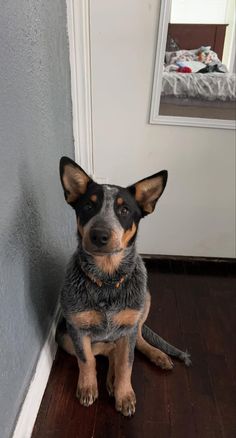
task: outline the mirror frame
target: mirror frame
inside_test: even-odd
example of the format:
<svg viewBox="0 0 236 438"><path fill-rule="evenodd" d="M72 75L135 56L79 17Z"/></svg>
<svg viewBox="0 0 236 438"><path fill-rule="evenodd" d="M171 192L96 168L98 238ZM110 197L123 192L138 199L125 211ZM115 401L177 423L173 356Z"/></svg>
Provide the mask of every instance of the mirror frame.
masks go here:
<svg viewBox="0 0 236 438"><path fill-rule="evenodd" d="M152 124L175 125L209 128L228 129L236 129L236 121L232 120L200 118L159 115L159 108L160 104L162 83L160 79L162 77L164 60L165 56L168 26L170 20L171 6L171 0L161 0L161 4L159 20L159 25L156 50L156 55L154 71L152 92L150 114L149 123Z"/></svg>

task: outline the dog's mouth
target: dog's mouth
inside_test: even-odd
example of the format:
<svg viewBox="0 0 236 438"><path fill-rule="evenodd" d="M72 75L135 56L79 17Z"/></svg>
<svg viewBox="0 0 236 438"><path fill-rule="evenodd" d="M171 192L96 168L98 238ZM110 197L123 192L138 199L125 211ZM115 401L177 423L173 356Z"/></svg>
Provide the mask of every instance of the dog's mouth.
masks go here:
<svg viewBox="0 0 236 438"><path fill-rule="evenodd" d="M84 247L85 252L90 255L93 256L97 256L101 257L106 256L111 256L116 255L122 252L124 250L121 248L108 250L102 249L96 249L90 250L92 249L87 249Z"/></svg>

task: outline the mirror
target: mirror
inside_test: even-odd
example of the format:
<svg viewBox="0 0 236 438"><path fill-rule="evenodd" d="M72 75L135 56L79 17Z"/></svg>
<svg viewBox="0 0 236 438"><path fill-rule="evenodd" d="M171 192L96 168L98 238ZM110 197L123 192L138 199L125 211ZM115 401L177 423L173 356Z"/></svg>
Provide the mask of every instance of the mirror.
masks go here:
<svg viewBox="0 0 236 438"><path fill-rule="evenodd" d="M236 109L236 73L235 38L235 0L229 0L179 0L162 0L161 6L158 35L150 117L150 124L161 124L223 128L235 129Z"/></svg>

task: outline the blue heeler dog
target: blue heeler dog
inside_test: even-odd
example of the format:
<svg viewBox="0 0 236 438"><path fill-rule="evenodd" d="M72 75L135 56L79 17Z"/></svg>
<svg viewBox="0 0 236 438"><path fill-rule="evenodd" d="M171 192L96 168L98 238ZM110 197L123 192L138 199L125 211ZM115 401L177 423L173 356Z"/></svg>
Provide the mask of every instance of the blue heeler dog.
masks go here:
<svg viewBox="0 0 236 438"><path fill-rule="evenodd" d="M98 396L95 356L99 354L107 356L109 360L109 368L107 378L107 387L109 394L115 397L116 409L126 416L134 415L136 401L131 382L132 367L135 347L149 358L155 364L166 370L172 369L173 364L167 354L177 357L189 365L190 361L189 355L168 344L144 324L149 312L150 304L150 294L147 288L147 275L143 261L136 251L135 242L140 219L153 212L157 201L163 193L167 180L167 171L163 170L126 188L113 185L102 185L95 182L71 159L63 157L60 162L60 174L66 200L73 208L76 214L78 237L78 247L69 264L61 293L61 305L63 317L58 326L56 336L58 344L70 354L76 355L79 367L79 377L76 395L84 406L90 406Z"/></svg>

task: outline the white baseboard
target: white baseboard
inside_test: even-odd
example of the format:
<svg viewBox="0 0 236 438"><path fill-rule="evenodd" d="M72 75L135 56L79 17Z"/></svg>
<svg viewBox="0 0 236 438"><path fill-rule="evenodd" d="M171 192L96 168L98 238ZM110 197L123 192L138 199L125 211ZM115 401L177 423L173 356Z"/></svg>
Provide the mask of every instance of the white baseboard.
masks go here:
<svg viewBox="0 0 236 438"><path fill-rule="evenodd" d="M60 314L59 306L56 310L55 315L46 340L40 354L37 365L26 396L19 414L15 429L12 438L30 438L43 396L48 380L57 349L57 346L55 342L55 333L56 327Z"/></svg>

